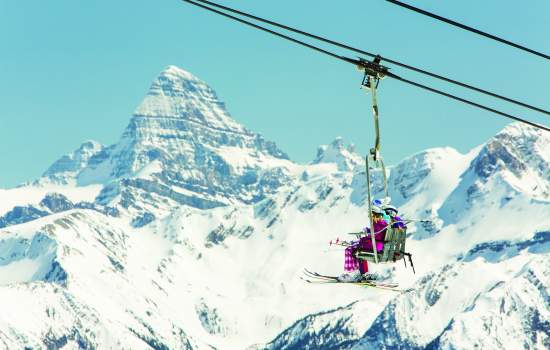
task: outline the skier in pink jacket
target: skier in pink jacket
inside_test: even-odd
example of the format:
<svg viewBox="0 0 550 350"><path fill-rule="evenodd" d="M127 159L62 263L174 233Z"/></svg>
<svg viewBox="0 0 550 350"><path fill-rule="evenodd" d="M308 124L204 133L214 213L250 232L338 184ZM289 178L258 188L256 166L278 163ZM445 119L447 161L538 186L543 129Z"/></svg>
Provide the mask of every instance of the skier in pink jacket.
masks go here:
<svg viewBox="0 0 550 350"><path fill-rule="evenodd" d="M366 260L358 259L354 256L354 252L358 249L369 251L373 251L371 232L370 228L366 227L363 231L368 234L360 238L360 240L354 243L345 249L345 259L344 268L345 272L339 279L346 282L357 281L363 278L368 279L372 279L372 275L368 274L368 263ZM372 209L373 218L374 234L377 252L381 252L383 249L386 230L388 223L383 218L382 211L379 207L375 206Z"/></svg>
<svg viewBox="0 0 550 350"><path fill-rule="evenodd" d="M388 224L383 218L381 209L377 207L373 207L373 215L374 235L377 251L377 252L381 252L383 249L386 231ZM371 233L370 227L365 227L364 232L368 234L360 239L359 244L361 248L367 251L373 251Z"/></svg>

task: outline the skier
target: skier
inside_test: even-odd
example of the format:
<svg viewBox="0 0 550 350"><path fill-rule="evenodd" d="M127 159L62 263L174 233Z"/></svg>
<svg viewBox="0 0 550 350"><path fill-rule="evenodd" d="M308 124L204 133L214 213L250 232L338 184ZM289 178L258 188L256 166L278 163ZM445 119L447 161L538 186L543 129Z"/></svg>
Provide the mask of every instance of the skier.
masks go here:
<svg viewBox="0 0 550 350"><path fill-rule="evenodd" d="M354 282L363 279L369 280L376 279L376 276L368 273L368 262L365 260L355 258L354 253L359 249L373 252L372 240L371 235L367 234L366 236L361 237L359 241L354 242L348 247L345 250L344 274L338 277L339 280L345 282ZM374 232L374 236L376 243L377 252L381 252L383 248L386 230L388 224L383 218L383 210L377 206L373 206L372 209ZM366 227L363 232L367 233L371 232L370 228Z"/></svg>
<svg viewBox="0 0 550 350"><path fill-rule="evenodd" d="M402 218L397 215L398 211L396 207L388 204L382 207L386 214L390 217L390 221L389 221L394 229L399 229L403 230L406 229L406 225Z"/></svg>
<svg viewBox="0 0 550 350"><path fill-rule="evenodd" d="M394 207L388 204L391 202L391 198L387 197L380 199L374 199L372 202L373 205L379 207L383 209L382 216L383 214L383 219L388 223L389 223L391 219L390 215L386 212L385 208L389 206Z"/></svg>

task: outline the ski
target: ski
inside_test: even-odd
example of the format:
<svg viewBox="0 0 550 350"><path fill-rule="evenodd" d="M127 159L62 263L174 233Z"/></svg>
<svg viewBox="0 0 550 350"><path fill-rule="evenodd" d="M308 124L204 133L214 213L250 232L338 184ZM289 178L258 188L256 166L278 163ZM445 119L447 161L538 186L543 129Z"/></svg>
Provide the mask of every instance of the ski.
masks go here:
<svg viewBox="0 0 550 350"><path fill-rule="evenodd" d="M337 278L336 276L332 276L322 275L318 273L310 271L311 270L305 269L304 268L304 273L310 277L319 278L331 280L337 280Z"/></svg>
<svg viewBox="0 0 550 350"><path fill-rule="evenodd" d="M311 271L307 269L304 269L305 274L310 277L321 279L336 281L341 283L349 283L340 281L337 276L333 276L323 275L316 272ZM350 283L367 283L372 284L383 287L394 288L398 287L397 283L384 282L373 280L364 280L360 281L354 282L349 282Z"/></svg>
<svg viewBox="0 0 550 350"><path fill-rule="evenodd" d="M382 286L367 282L343 282L336 280L312 280L305 278L299 277L303 280L308 283L313 284L341 284L356 285L366 287L375 288L397 292L402 293L409 291L407 290L400 290L394 287L392 287Z"/></svg>
<svg viewBox="0 0 550 350"><path fill-rule="evenodd" d="M311 280L300 276L299 278L308 283L326 284L337 283L334 281L329 281L315 280Z"/></svg>
<svg viewBox="0 0 550 350"><path fill-rule="evenodd" d="M365 281L347 282L341 281L335 276L322 275L316 272L311 271L307 269L304 269L304 273L307 278L299 277L303 280L309 283L319 283L323 284L332 283L351 284L377 288L396 291L401 293L401 290L398 290L398 283L387 283L372 281Z"/></svg>

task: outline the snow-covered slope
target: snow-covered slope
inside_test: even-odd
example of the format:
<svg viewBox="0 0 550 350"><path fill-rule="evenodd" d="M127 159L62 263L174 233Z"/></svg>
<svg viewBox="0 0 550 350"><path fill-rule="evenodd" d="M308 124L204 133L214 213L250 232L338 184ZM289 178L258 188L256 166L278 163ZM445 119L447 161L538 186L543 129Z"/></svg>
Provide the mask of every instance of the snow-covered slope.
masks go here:
<svg viewBox="0 0 550 350"><path fill-rule="evenodd" d="M210 348L193 339L161 310L167 307L159 303L158 295L160 291L153 293L135 293L137 287L154 286L154 281L148 281L149 264L164 247L160 238L147 238L134 235L120 223L88 209L57 214L22 225L17 226L17 231L3 230L0 246L3 258L0 268L1 281L0 292L3 313L0 317L2 328L0 345L7 349L32 348L58 349L67 347L87 349L114 348L121 349L162 348L179 349ZM128 253L130 249L144 251L150 254L148 258L136 257ZM153 250L146 245L158 242Z"/></svg>
<svg viewBox="0 0 550 350"><path fill-rule="evenodd" d="M392 187L397 184L407 187L406 193L412 193L410 199L404 198L401 207L416 214L422 213L416 203L424 201L427 195L433 198L434 205L428 213L434 216L438 229L430 231L419 225L409 241L409 248L415 258L418 280L403 275L399 268L394 274L406 287L411 286L413 290L398 296L385 306L382 312L374 311L377 315L376 319L363 328L360 337L357 330L350 331L348 323L349 311L335 310L303 318L272 341L261 348L272 349L322 348L337 349L470 349L474 348L493 349L550 349L550 268L550 201L543 199L538 191L527 191L523 181L538 181L539 186L548 186L550 178L542 175L550 165L548 161L549 151L540 146L548 143L550 136L513 123L484 145L463 156L450 157L432 156L449 154L449 150L433 150L408 158L392 169L392 177L400 173L399 169L415 169L414 164L424 164L415 168L421 171L401 174L401 181L391 180ZM487 154L503 139L508 140L508 147L521 150L515 154L517 158L494 156L499 167L491 166ZM469 198L471 180L489 187L477 193L474 200L461 202L456 198ZM444 158L451 159L458 172L450 172L450 176L429 178L434 174L448 174L452 164L446 164ZM484 176L473 176L481 164L494 170ZM429 158L441 161L435 167L425 166ZM509 172L514 166L520 170L511 178ZM448 217L450 210L461 215ZM341 324L340 329L334 329L334 324ZM496 177L503 181L492 181Z"/></svg>
<svg viewBox="0 0 550 350"><path fill-rule="evenodd" d="M469 254L467 258L449 264L423 277L417 285L415 291L394 299L377 318L359 342L355 343L354 349L374 349L398 347L414 349L435 348L471 349L475 348L498 349L547 349L550 344L550 303L548 291L550 287L550 238L550 232L541 232L541 243L528 242L518 254L517 246L507 251L512 255L498 258L499 252L492 251L491 247L486 247L484 252L479 251ZM536 254L526 253L528 249L539 250Z"/></svg>
<svg viewBox="0 0 550 350"><path fill-rule="evenodd" d="M188 72L172 66L160 73L117 144L105 147L90 141L55 163L33 184L0 192L0 265L0 348L133 349L273 349L485 348L489 349L544 348L549 346L550 228L548 190L550 186L550 136L514 123L484 144L463 155L450 148L430 149L408 157L388 170L389 192L404 217L433 220L411 225L407 250L413 253L417 275L400 263L372 268L412 290L403 294L343 285L310 285L299 279L304 267L332 274L342 273L344 251L327 243L334 239L352 240L348 232L355 232L366 225L364 160L339 138L318 150L317 156L307 165L293 163L276 145L247 130L232 118L211 88ZM382 175L374 170L376 196L382 196Z"/></svg>

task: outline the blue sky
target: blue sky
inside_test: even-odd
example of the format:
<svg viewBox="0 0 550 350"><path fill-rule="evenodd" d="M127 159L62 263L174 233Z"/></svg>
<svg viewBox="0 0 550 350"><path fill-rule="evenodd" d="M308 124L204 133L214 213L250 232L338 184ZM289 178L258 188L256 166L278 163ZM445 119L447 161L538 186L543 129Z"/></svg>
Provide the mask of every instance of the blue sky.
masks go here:
<svg viewBox="0 0 550 350"><path fill-rule="evenodd" d="M355 144L362 154L373 144L372 120L369 98L358 88L362 75L351 66L198 9L180 1L102 0L87 2L63 0L45 1L1 0L0 5L0 104L0 187L10 187L38 177L54 160L78 147L83 141L91 139L107 144L115 144L155 76L169 64L184 68L204 80L214 88L236 120L274 141L296 161L307 162L313 159L318 145L330 143L337 135ZM222 3L416 66L449 76L544 108L550 109L550 62L432 20L379 0L345 1L279 0L275 1L226 1ZM387 163L393 164L413 153L430 147L451 146L463 152L485 141L509 122L505 119L387 79L379 88L382 135L382 151ZM473 0L451 1L422 0L414 2L417 6L550 54L550 1L532 0L529 5L517 6L517 2L497 0ZM549 125L550 119L533 112L443 84L394 67L395 73Z"/></svg>

